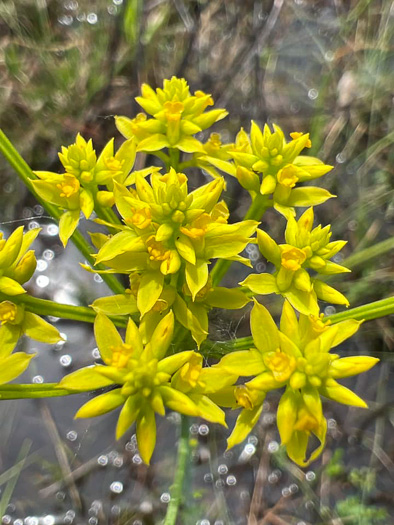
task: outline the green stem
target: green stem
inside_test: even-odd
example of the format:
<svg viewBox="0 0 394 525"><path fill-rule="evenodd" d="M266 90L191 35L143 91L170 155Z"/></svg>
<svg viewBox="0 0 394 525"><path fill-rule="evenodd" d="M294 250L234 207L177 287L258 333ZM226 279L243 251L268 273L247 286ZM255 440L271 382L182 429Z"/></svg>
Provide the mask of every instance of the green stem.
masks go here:
<svg viewBox="0 0 394 525"><path fill-rule="evenodd" d="M27 294L23 294L15 296L9 296L0 292L0 301L7 301L25 306L25 310L40 315L51 316L89 323L93 323L97 314L93 309L89 307L69 305L63 304L48 300L36 298ZM114 323L116 325L123 328L127 326L127 322L125 317L113 316L108 316Z"/></svg>
<svg viewBox="0 0 394 525"><path fill-rule="evenodd" d="M357 252L351 255L342 261L341 264L351 269L353 269L358 266L365 263L369 260L377 257L392 250L394 247L394 238L389 238Z"/></svg>
<svg viewBox="0 0 394 525"><path fill-rule="evenodd" d="M51 204L42 199L35 191L30 180L38 179L27 164L14 147L2 130L0 128L0 152L1 152L36 199L44 208L50 216L58 220L61 218L62 212L58 207ZM92 266L94 266L95 262L94 258L91 256L92 248L86 241L80 232L77 229L72 236L71 239L74 244ZM124 288L115 276L111 274L103 274L102 278L114 293L124 293ZM97 266L98 270L103 267Z"/></svg>
<svg viewBox="0 0 394 525"><path fill-rule="evenodd" d="M257 194L255 197L244 218L244 220L255 220L260 221L262 218L265 212L271 205L271 204L267 197ZM233 261L223 259L219 259L215 264L215 265L210 273L212 280L212 285L215 286L219 285L219 284L229 269Z"/></svg>
<svg viewBox="0 0 394 525"><path fill-rule="evenodd" d="M172 167L175 171L178 171L179 159L179 150L175 148L169 148L169 159L168 168Z"/></svg>
<svg viewBox="0 0 394 525"><path fill-rule="evenodd" d="M165 519L162 525L175 525L178 513L179 507L182 501L183 489L187 460L190 452L189 439L189 418L183 414L181 417L181 435L178 444L177 464L174 478L174 482L171 488L171 498L169 502Z"/></svg>
<svg viewBox="0 0 394 525"><path fill-rule="evenodd" d="M385 299L364 305L331 315L326 317L334 324L351 319L367 321L387 316L394 313L394 297ZM242 338L239 338L234 341L218 342L207 341L202 345L201 354L212 357L219 357L236 350L246 350L254 346L253 338L250 336Z"/></svg>
<svg viewBox="0 0 394 525"><path fill-rule="evenodd" d="M69 391L65 389L56 388L57 383L43 383L41 384L23 384L1 385L0 388L0 399L3 400L20 399L43 398L59 397L77 394L84 392L87 390L73 391Z"/></svg>

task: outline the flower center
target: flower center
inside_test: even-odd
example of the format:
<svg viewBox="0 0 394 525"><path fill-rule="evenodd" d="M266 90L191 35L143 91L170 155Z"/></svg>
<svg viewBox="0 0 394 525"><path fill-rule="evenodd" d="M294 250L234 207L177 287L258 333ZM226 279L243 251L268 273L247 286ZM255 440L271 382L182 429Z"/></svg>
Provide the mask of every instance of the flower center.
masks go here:
<svg viewBox="0 0 394 525"><path fill-rule="evenodd" d="M267 367L272 373L276 381L281 382L286 381L292 374L296 367L296 361L294 357L280 351L278 348L275 352L269 352L264 354L263 357L264 362Z"/></svg>
<svg viewBox="0 0 394 525"><path fill-rule="evenodd" d="M281 256L281 265L285 268L294 272L301 268L301 266L306 259L306 255L303 250L301 250L295 247L290 247L288 248L283 248Z"/></svg>
<svg viewBox="0 0 394 525"><path fill-rule="evenodd" d="M111 347L112 354L112 358L111 365L117 368L125 368L132 354L133 350L131 345L124 343L122 345L115 347Z"/></svg>
<svg viewBox="0 0 394 525"><path fill-rule="evenodd" d="M289 188L293 188L295 186L299 179L297 175L297 171L296 167L290 164L283 168L279 171L277 177L278 181L281 185Z"/></svg>
<svg viewBox="0 0 394 525"><path fill-rule="evenodd" d="M61 183L57 184L57 187L60 191L60 197L63 197L68 198L77 193L78 193L80 186L79 181L72 175L65 174L64 179Z"/></svg>
<svg viewBox="0 0 394 525"><path fill-rule="evenodd" d="M17 313L17 307L15 304L8 301L3 301L0 305L0 319L1 325L6 324L4 323L15 321Z"/></svg>

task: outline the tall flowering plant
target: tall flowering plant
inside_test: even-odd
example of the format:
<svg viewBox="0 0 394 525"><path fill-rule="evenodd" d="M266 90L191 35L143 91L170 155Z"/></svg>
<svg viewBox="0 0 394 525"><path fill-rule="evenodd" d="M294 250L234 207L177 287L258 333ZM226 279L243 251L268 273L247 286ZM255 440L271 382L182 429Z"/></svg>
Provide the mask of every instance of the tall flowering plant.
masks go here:
<svg viewBox="0 0 394 525"><path fill-rule="evenodd" d="M282 391L276 419L282 444L290 459L304 468L320 455L325 445L327 425L323 411L322 398L366 409L366 402L340 383L341 379L367 371L379 360L369 356L342 357L331 351L358 331L363 316L347 313L343 322L333 322L321 313L322 302L350 306L345 296L324 281L326 276L350 271L332 260L346 243L332 238L331 226L314 225L314 207L334 197L327 190L309 185L309 181L322 177L333 168L304 153L312 144L308 133L294 132L287 138L280 126L252 122L249 134L242 128L232 144L223 144L220 135L213 132L205 143L195 137L228 114L224 109L214 109L212 96L201 91L191 93L186 80L173 77L156 90L145 84L136 100L143 110L134 118L116 116L115 123L125 140L117 149L112 138L99 154L90 139L77 135L74 143L60 151L62 173L19 169L21 159L3 135L1 139L2 151L35 195L59 219L60 237L65 248L71 238L89 257L90 264L83 264L86 271L102 274L114 294L97 298L89 308L70 307L36 299L26 292L25 284L34 273L36 262L33 250L27 251L40 230L24 233L20 227L7 238L0 234L0 386L12 381L25 371L34 355L14 351L20 337L27 336L49 344L62 340L58 331L38 315L56 309L57 315L94 323L94 331L100 356L96 363L65 376L58 384L41 385L38 392L30 384L0 387L0 398L35 397L102 391L79 408L76 418L91 418L118 409L117 439L135 425L140 456L149 465L156 442L156 416L163 416L167 409L226 426L226 408L240 411L234 428L229 431L228 448L242 442L260 419L265 398L274 390ZM245 309L250 304L251 338L224 343L225 356L213 362L204 361L204 349L209 347L209 313L212 308ZM274 267L271 273L250 273L242 282L231 288L219 285L229 263L253 267L243 253L248 244L256 244L262 255ZM226 202L226 179L231 176L250 194L251 206L245 221L232 222ZM265 229L262 217L269 207L285 217L284 243L278 244ZM82 216L101 225L103 231L90 234L91 245L78 235L77 228ZM283 304L279 328L264 304L266 294L276 294ZM142 152L157 157L157 164L134 171L135 157ZM197 188L191 169L201 169L210 180ZM318 447L310 449L309 436L317 437ZM124 289L112 274L123 275ZM127 328L123 338L114 324Z"/></svg>

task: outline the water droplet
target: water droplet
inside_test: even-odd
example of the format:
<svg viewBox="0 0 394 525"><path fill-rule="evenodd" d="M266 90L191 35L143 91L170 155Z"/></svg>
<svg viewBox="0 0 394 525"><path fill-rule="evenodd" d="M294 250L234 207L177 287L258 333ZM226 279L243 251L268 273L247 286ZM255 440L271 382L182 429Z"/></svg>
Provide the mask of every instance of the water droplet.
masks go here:
<svg viewBox="0 0 394 525"><path fill-rule="evenodd" d="M54 223L47 225L46 231L47 235L51 236L55 236L58 235L59 231L59 228L57 224L52 224Z"/></svg>
<svg viewBox="0 0 394 525"><path fill-rule="evenodd" d="M248 491L242 490L244 491L241 491L239 496L242 501L246 501L250 500L250 495Z"/></svg>
<svg viewBox="0 0 394 525"><path fill-rule="evenodd" d="M203 478L205 483L212 483L213 481L213 477L212 473L206 473Z"/></svg>
<svg viewBox="0 0 394 525"><path fill-rule="evenodd" d="M11 524L12 520L12 517L9 515L4 515L2 518L2 524L7 525Z"/></svg>
<svg viewBox="0 0 394 525"><path fill-rule="evenodd" d="M317 99L318 95L318 91L315 89L310 89L308 92L308 98L312 100L313 100Z"/></svg>
<svg viewBox="0 0 394 525"><path fill-rule="evenodd" d="M55 496L58 501L64 501L66 496L65 492L61 491L58 491Z"/></svg>
<svg viewBox="0 0 394 525"><path fill-rule="evenodd" d="M163 503L167 503L165 504L169 503L169 502L171 498L169 493L166 492L164 493L160 496L160 501Z"/></svg>
<svg viewBox="0 0 394 525"><path fill-rule="evenodd" d="M117 468L121 468L123 466L124 460L123 462L123 457L119 456L115 458L114 457L112 464Z"/></svg>
<svg viewBox="0 0 394 525"><path fill-rule="evenodd" d="M333 52L331 51L327 51L324 56L325 60L328 62L332 62L334 60L335 56Z"/></svg>
<svg viewBox="0 0 394 525"><path fill-rule="evenodd" d="M98 523L98 518L93 516L89 518L88 523L90 525L97 525Z"/></svg>
<svg viewBox="0 0 394 525"><path fill-rule="evenodd" d="M98 20L97 14L95 13L89 13L86 18L87 22L92 25L96 24Z"/></svg>
<svg viewBox="0 0 394 525"><path fill-rule="evenodd" d="M333 306L327 306L324 310L324 314L327 316L335 314L336 310L337 309Z"/></svg>
<svg viewBox="0 0 394 525"><path fill-rule="evenodd" d="M116 15L118 13L118 9L117 6L111 5L113 6L108 6L107 8L107 12L111 15Z"/></svg>
<svg viewBox="0 0 394 525"><path fill-rule="evenodd" d="M82 13L78 14L76 18L77 18L77 21L82 22L84 22L86 19L86 15L85 13Z"/></svg>
<svg viewBox="0 0 394 525"><path fill-rule="evenodd" d="M199 431L199 425L197 424L192 424L189 429L190 434L195 435L197 435Z"/></svg>
<svg viewBox="0 0 394 525"><path fill-rule="evenodd" d="M261 273L265 272L266 268L266 264L263 262L258 262L255 267L257 273Z"/></svg>
<svg viewBox="0 0 394 525"><path fill-rule="evenodd" d="M113 505L111 508L111 514L115 516L116 516L120 515L121 511L121 508L117 505Z"/></svg>
<svg viewBox="0 0 394 525"><path fill-rule="evenodd" d="M4 183L3 189L4 193L9 194L13 192L15 188L15 187L12 183L8 182L5 185Z"/></svg>
<svg viewBox="0 0 394 525"><path fill-rule="evenodd" d="M306 522L304 521L301 521L297 522L297 525L306 525Z"/></svg>
<svg viewBox="0 0 394 525"><path fill-rule="evenodd" d="M248 456L252 456L256 451L256 448L254 444L250 443L249 443L244 447L244 451Z"/></svg>
<svg viewBox="0 0 394 525"><path fill-rule="evenodd" d="M47 287L49 284L50 280L48 276L44 275L41 275L36 278L36 283L38 287L43 288Z"/></svg>
<svg viewBox="0 0 394 525"><path fill-rule="evenodd" d="M47 261L52 261L55 255L54 251L49 249L45 249L43 253L43 258Z"/></svg>
<svg viewBox="0 0 394 525"><path fill-rule="evenodd" d="M201 424L199 427L198 432L201 436L205 436L209 434L209 429L208 425L204 424Z"/></svg>
<svg viewBox="0 0 394 525"><path fill-rule="evenodd" d="M37 262L36 270L40 272L43 271L45 271L47 269L48 265L47 261L46 261L42 259L38 259Z"/></svg>
<svg viewBox="0 0 394 525"><path fill-rule="evenodd" d="M43 206L42 206L38 204L33 207L33 210L36 215L43 215L44 211L44 210Z"/></svg>
<svg viewBox="0 0 394 525"><path fill-rule="evenodd" d="M125 450L129 451L127 452L133 452L133 454L136 450L136 445L130 441L125 444Z"/></svg>
<svg viewBox="0 0 394 525"><path fill-rule="evenodd" d="M135 464L140 465L142 462L142 460L139 454L135 454L132 459L132 462Z"/></svg>
<svg viewBox="0 0 394 525"><path fill-rule="evenodd" d="M72 430L68 432L67 431L66 437L69 441L73 442L77 440L78 436L78 433L76 431Z"/></svg>
<svg viewBox="0 0 394 525"><path fill-rule="evenodd" d="M216 479L215 485L217 488L221 488L225 486L225 484L224 480L220 479L218 479L217 481Z"/></svg>
<svg viewBox="0 0 394 525"><path fill-rule="evenodd" d="M336 154L336 162L340 164L344 163L346 160L346 156L343 152Z"/></svg>
<svg viewBox="0 0 394 525"><path fill-rule="evenodd" d="M32 230L40 227L39 223L36 221L33 221L29 222L28 226L28 230Z"/></svg>
<svg viewBox="0 0 394 525"><path fill-rule="evenodd" d="M268 482L272 484L274 484L278 482L279 480L278 476L277 476L274 471L273 473L270 473L268 477Z"/></svg>
<svg viewBox="0 0 394 525"><path fill-rule="evenodd" d="M48 515L43 518L43 525L54 525L56 520L55 521L55 517L52 515Z"/></svg>
<svg viewBox="0 0 394 525"><path fill-rule="evenodd" d="M236 477L233 475L228 475L226 479L226 484L230 486L232 486L236 485L237 481Z"/></svg>
<svg viewBox="0 0 394 525"><path fill-rule="evenodd" d="M312 471L308 471L305 475L305 479L310 482L315 480L316 476L316 474Z"/></svg>
<svg viewBox="0 0 394 525"><path fill-rule="evenodd" d="M103 282L103 278L98 274L94 274L94 278L93 276L94 281L98 283L102 283Z"/></svg>
<svg viewBox="0 0 394 525"><path fill-rule="evenodd" d="M101 358L100 353L97 347L92 350L92 357L95 359L99 359Z"/></svg>
<svg viewBox="0 0 394 525"><path fill-rule="evenodd" d="M283 497L287 497L291 495L291 492L289 488L288 487L284 487L281 492Z"/></svg>
<svg viewBox="0 0 394 525"><path fill-rule="evenodd" d="M67 368L71 366L72 362L72 357L68 354L64 354L59 358L59 362L62 367Z"/></svg>
<svg viewBox="0 0 394 525"><path fill-rule="evenodd" d="M289 486L289 491L290 489L291 494L293 494L297 492L298 492L299 488L297 484L294 483Z"/></svg>
<svg viewBox="0 0 394 525"><path fill-rule="evenodd" d="M113 0L113 4L118 6L122 5L123 1L124 0Z"/></svg>
<svg viewBox="0 0 394 525"><path fill-rule="evenodd" d="M153 509L153 507L152 502L148 501L142 501L140 505L140 511L144 514L151 514Z"/></svg>
<svg viewBox="0 0 394 525"><path fill-rule="evenodd" d="M331 418L329 418L327 422L327 425L329 429L336 429L337 427L337 423L335 419Z"/></svg>
<svg viewBox="0 0 394 525"><path fill-rule="evenodd" d="M268 451L271 453L275 453L279 450L279 446L278 442L274 441L271 441L268 445Z"/></svg>
<svg viewBox="0 0 394 525"><path fill-rule="evenodd" d="M70 15L61 15L58 19L59 24L66 26L70 26L73 22L73 17Z"/></svg>
<svg viewBox="0 0 394 525"><path fill-rule="evenodd" d="M119 494L123 492L123 483L122 483L119 481L115 481L111 483L110 487L110 491L116 494Z"/></svg>
<svg viewBox="0 0 394 525"><path fill-rule="evenodd" d="M348 228L350 231L354 231L356 230L358 226L358 222L356 220L352 220L348 222Z"/></svg>
<svg viewBox="0 0 394 525"><path fill-rule="evenodd" d="M218 473L222 475L227 474L228 470L228 469L227 465L223 464L222 464L218 466Z"/></svg>
<svg viewBox="0 0 394 525"><path fill-rule="evenodd" d="M97 460L97 463L101 466L106 466L108 463L108 457L105 455L100 455Z"/></svg>
<svg viewBox="0 0 394 525"><path fill-rule="evenodd" d="M67 10L76 10L78 7L78 2L75 0L71 0L69 1L64 3L64 8Z"/></svg>
<svg viewBox="0 0 394 525"><path fill-rule="evenodd" d="M37 517L33 517L30 516L26 517L24 521L25 525L39 525L39 519Z"/></svg>
<svg viewBox="0 0 394 525"><path fill-rule="evenodd" d="M14 525L23 525L23 520L21 519L18 519L14 520Z"/></svg>
<svg viewBox="0 0 394 525"><path fill-rule="evenodd" d="M44 380L43 376L39 375L37 375L32 378L32 383L38 384L42 384L44 381Z"/></svg>
<svg viewBox="0 0 394 525"><path fill-rule="evenodd" d="M210 525L210 521L208 519L204 519L200 521L198 525Z"/></svg>
<svg viewBox="0 0 394 525"><path fill-rule="evenodd" d="M73 519L74 519L76 514L75 511L70 509L70 511L69 509L66 513L66 516L68 516L72 518Z"/></svg>

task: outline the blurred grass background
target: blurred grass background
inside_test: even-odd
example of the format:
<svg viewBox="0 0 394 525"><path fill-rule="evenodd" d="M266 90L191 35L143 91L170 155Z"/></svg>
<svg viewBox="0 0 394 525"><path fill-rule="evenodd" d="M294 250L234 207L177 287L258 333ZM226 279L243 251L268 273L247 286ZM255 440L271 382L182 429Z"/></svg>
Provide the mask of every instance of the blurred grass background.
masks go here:
<svg viewBox="0 0 394 525"><path fill-rule="evenodd" d="M313 146L311 152L336 169L317 182L339 196L317 209L317 217L324 224L333 222L334 237L349 240L343 254L354 273L348 278L339 277L337 284L354 306L386 297L393 294L394 198L394 2L387 0L116 0L3 0L0 4L0 125L33 169L58 171L57 150L73 141L78 130L86 138L92 137L98 151L112 135L118 137L112 115L134 116L139 110L134 99L144 81L156 88L173 75L187 78L192 89L212 93L217 107L226 107L231 116L215 126L224 141L232 141L241 125L249 130L250 121L278 123L287 134L293 131L310 131ZM230 497L219 484L213 494L194 498L178 522L186 525L231 524L341 523L362 525L393 523L390 493L394 485L393 400L390 377L394 339L392 319L388 318L366 324L356 342L359 350L383 357L381 370L361 380L358 387L376 401L369 415L356 416L352 410L333 409L332 447L340 445L347 452L337 455L329 447L311 483L279 457L273 460L266 447L259 449L249 465L255 482L242 471L236 474L249 480L243 495L238 482L237 495L243 502L239 511L230 500L234 488L227 484ZM35 205L9 167L0 159L0 223L28 217ZM125 517L113 523L159 523L160 508L145 512L127 507ZM283 234L283 220L274 213L267 213L263 225L279 240ZM229 205L238 216L245 212L248 200L239 198L237 189L230 184ZM274 438L274 422L267 419L259 430L260 443L270 443ZM226 323L216 316L215 336L226 335ZM353 445L363 439L365 451L359 458ZM106 513L96 523L110 523ZM158 468L163 476L168 457ZM200 448L196 463L204 465ZM282 490L297 486L290 495ZM86 509L79 516L87 516Z"/></svg>

